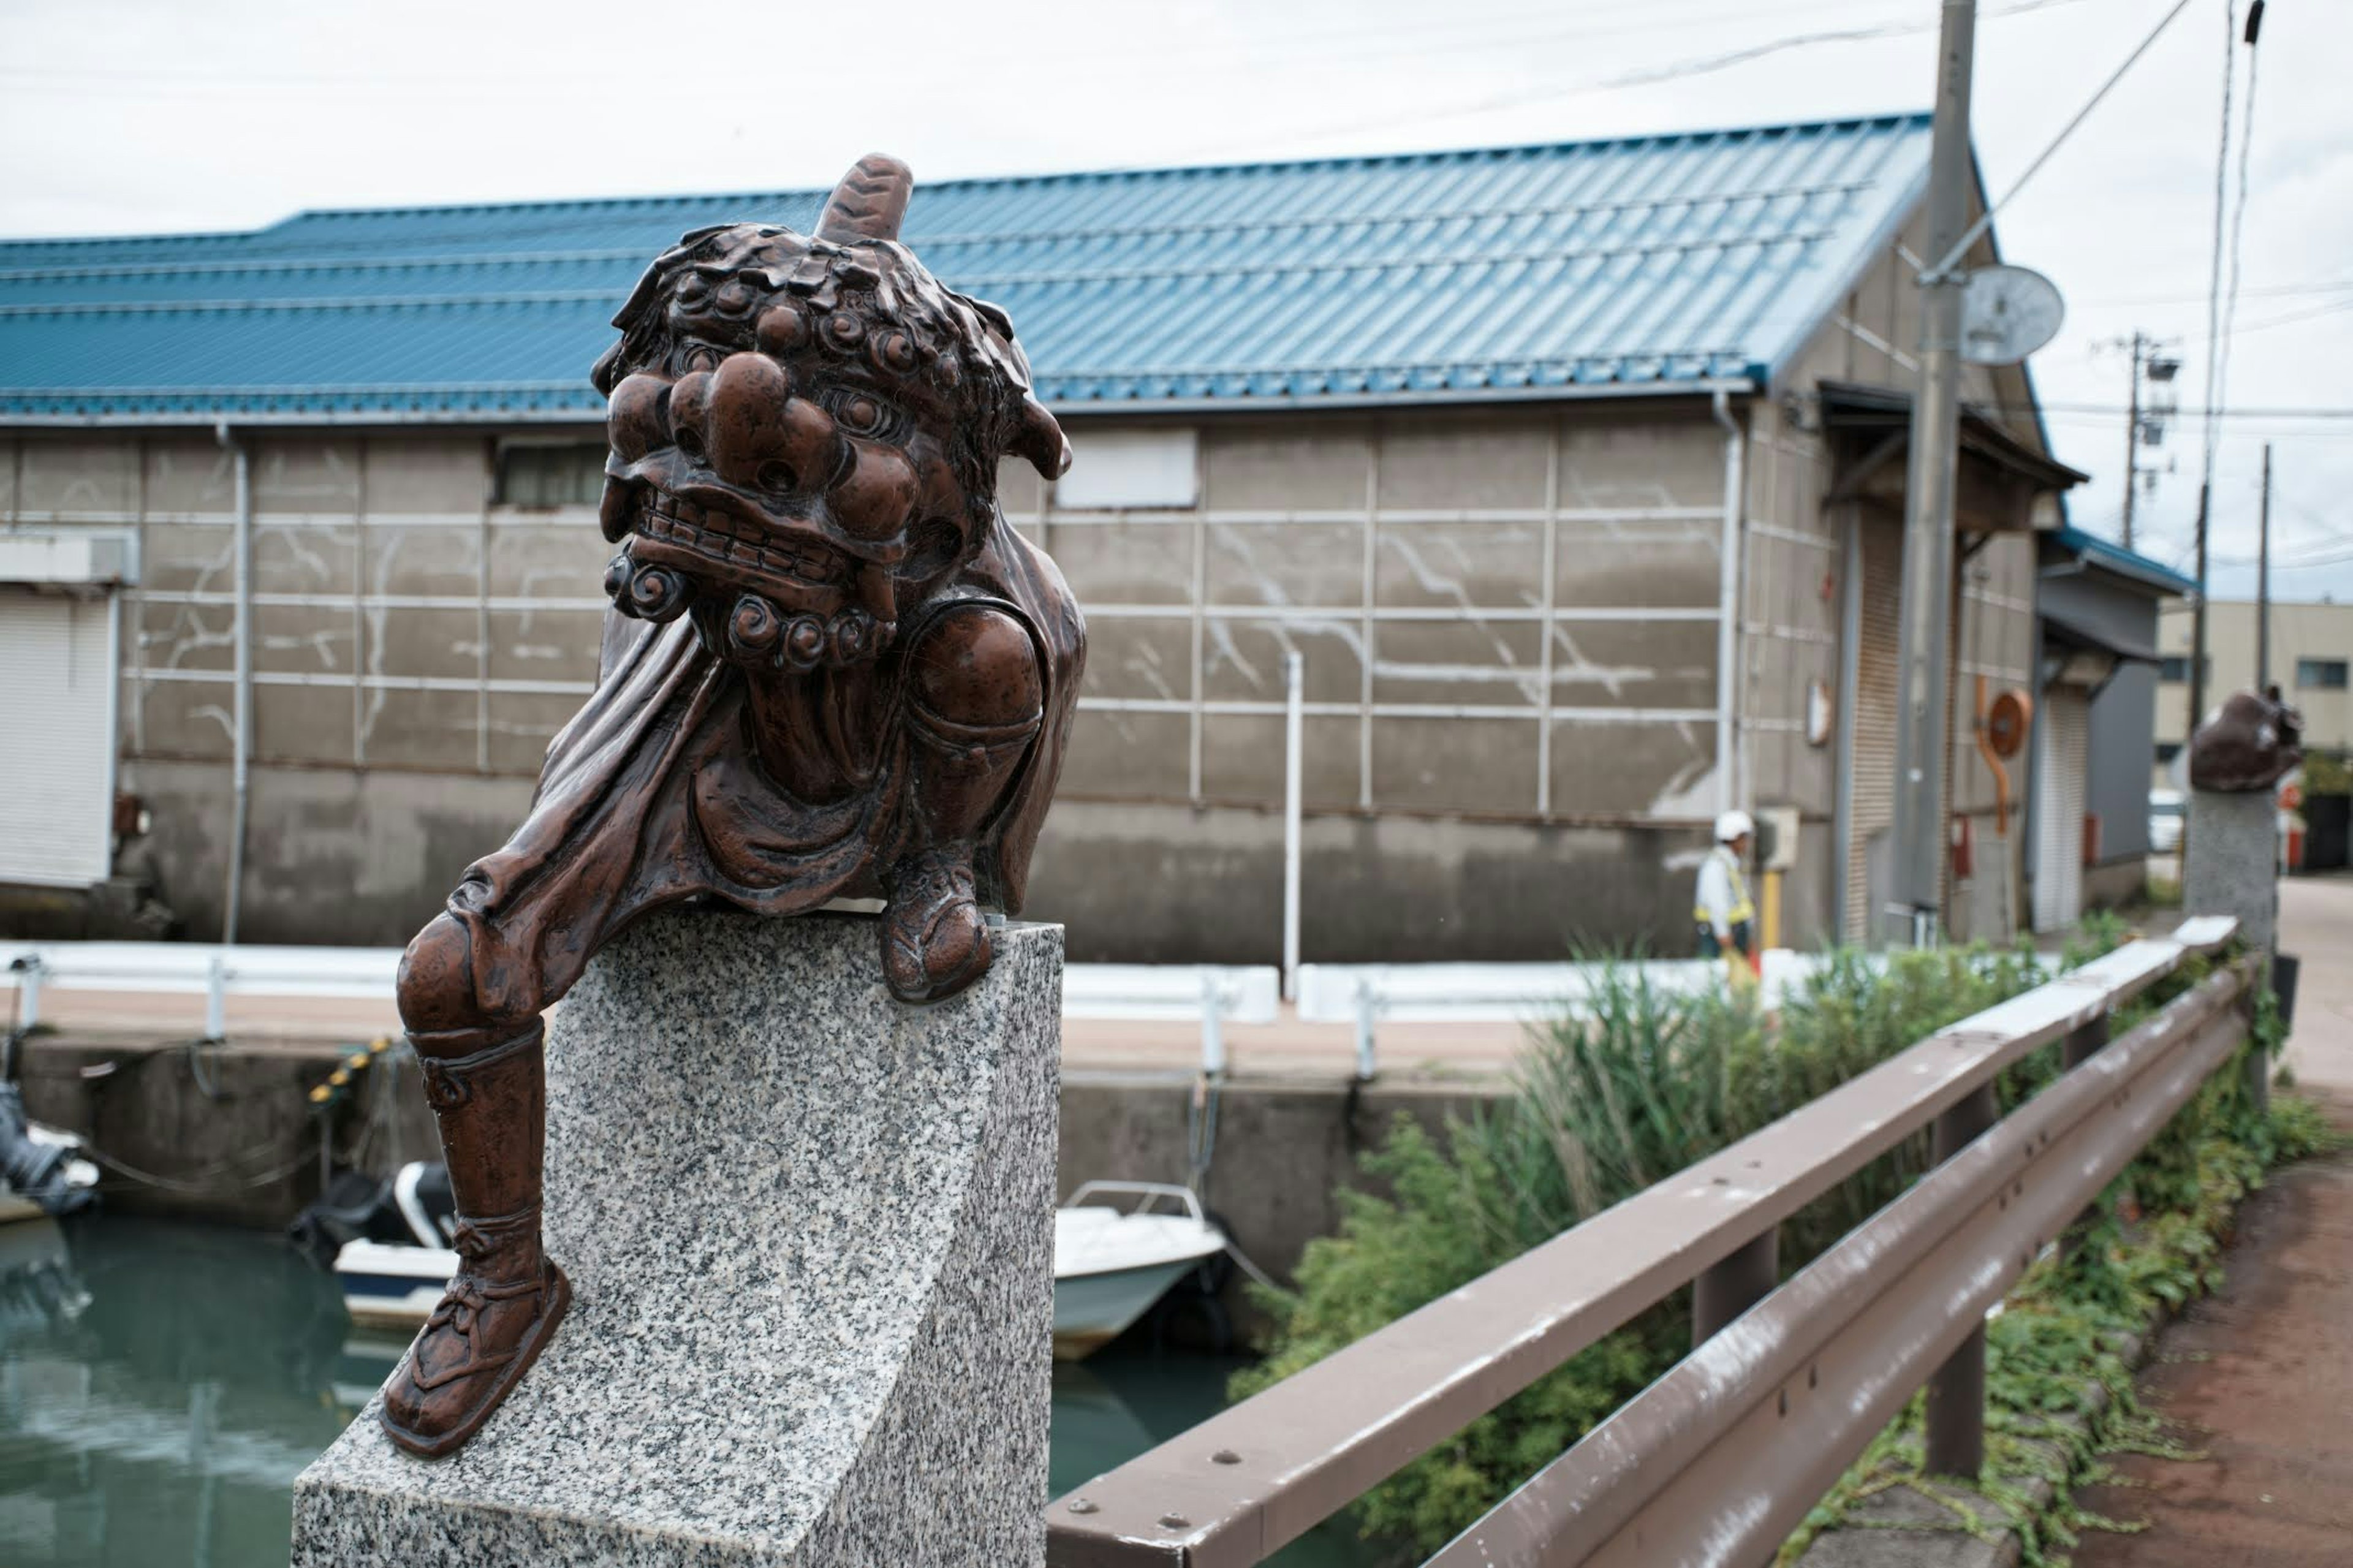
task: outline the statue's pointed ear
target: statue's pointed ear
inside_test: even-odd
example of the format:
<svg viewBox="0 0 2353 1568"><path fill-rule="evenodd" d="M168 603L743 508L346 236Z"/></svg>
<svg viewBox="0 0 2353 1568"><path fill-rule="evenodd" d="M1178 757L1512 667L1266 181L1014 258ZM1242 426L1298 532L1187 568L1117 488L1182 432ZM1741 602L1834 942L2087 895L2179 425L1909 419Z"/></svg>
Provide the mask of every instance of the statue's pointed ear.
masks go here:
<svg viewBox="0 0 2353 1568"><path fill-rule="evenodd" d="M1057 420L1036 397L1025 395L1011 449L1029 461L1046 480L1057 479L1069 470L1072 458L1071 449Z"/></svg>

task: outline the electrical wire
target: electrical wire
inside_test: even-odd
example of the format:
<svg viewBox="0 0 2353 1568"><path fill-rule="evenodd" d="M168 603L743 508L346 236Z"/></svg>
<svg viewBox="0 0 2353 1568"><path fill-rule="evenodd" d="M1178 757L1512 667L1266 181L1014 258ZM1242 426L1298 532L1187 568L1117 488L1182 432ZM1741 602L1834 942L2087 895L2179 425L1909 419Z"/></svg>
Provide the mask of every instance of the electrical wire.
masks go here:
<svg viewBox="0 0 2353 1568"><path fill-rule="evenodd" d="M1990 227L1998 214L2016 197L2180 15L2192 0L2177 0L2174 5L2093 93L2029 164L2002 196L1989 204L1944 256L1924 269L1924 279L1947 279L1959 265L1978 238Z"/></svg>
<svg viewBox="0 0 2353 1568"><path fill-rule="evenodd" d="M1179 161L1228 155L1246 147L1250 149L1436 122L1549 103L1575 94L1653 85L1715 73L1788 51L1827 44L1864 42L1936 32L1941 23L1933 19L1825 29L1793 35L1739 48L1568 83L1497 95L1419 112L1390 112L1378 118L1284 132L1259 133L1245 144L1228 140L1175 154ZM2015 4L1982 13L1979 21L1997 20L2084 2L2081 0L2018 0Z"/></svg>
<svg viewBox="0 0 2353 1568"><path fill-rule="evenodd" d="M2243 275L2242 246L2251 177L2251 161L2260 53L2253 45L2262 13L2263 0L2256 0L2248 21L2248 68L2242 124L2239 142L2239 174L2229 240L2230 281L2226 297L2221 339L2214 351L2220 364L2217 378L2218 402L2227 385L2230 355L2233 344L2240 289ZM2324 314L2336 309L2353 307L2353 301L2344 306L2332 306L2308 314ZM2275 326L2299 318L2293 316L2267 323Z"/></svg>
<svg viewBox="0 0 2353 1568"><path fill-rule="evenodd" d="M2214 189L2214 208L2207 302L2208 339L2212 345L2205 361L2202 420L2201 494L2210 494L2214 473L2221 395L2219 373L2223 354L2221 315L2226 243L2228 180L2232 141L2232 114L2238 37L2237 0L2225 0L2225 47L2222 58L2221 104Z"/></svg>

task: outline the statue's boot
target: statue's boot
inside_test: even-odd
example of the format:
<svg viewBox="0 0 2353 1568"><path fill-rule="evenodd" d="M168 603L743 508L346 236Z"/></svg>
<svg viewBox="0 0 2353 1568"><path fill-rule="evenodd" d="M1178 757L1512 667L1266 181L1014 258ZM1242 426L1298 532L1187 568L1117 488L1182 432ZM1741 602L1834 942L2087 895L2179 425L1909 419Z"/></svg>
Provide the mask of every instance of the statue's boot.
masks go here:
<svg viewBox="0 0 2353 1568"><path fill-rule="evenodd" d="M964 988L987 969L993 952L985 917L977 903L970 843L934 846L902 858L886 879L888 897L881 920L881 965L888 988L902 1001L918 1004L940 1000Z"/></svg>
<svg viewBox="0 0 2353 1568"><path fill-rule="evenodd" d="M467 1442L516 1384L552 1337L570 1301L569 1281L543 1251L541 1227L545 1091L543 1026L535 1020L524 1033L497 1041L498 1030L456 1031L417 1037L428 1100L438 1120L457 1213L455 1247L462 1261L441 1301L385 1387L380 1419L389 1438L423 1458L445 1457Z"/></svg>

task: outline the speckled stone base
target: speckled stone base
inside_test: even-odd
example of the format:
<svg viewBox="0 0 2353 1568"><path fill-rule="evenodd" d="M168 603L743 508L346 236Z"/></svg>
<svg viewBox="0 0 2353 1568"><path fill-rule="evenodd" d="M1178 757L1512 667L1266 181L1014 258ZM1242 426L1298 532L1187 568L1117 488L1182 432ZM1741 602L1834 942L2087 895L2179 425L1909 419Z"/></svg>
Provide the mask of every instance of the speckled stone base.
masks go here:
<svg viewBox="0 0 2353 1568"><path fill-rule="evenodd" d="M296 1483L294 1568L467 1568L548 1563L939 1568L1043 1563L1050 1363L1052 1217L1062 935L1058 926L1001 927L992 971L969 992L929 1009L898 1005L881 989L871 920L825 916L776 921L697 910L651 916L599 955L552 1025L549 1042L548 1247L571 1277L575 1300L551 1348L469 1447L442 1462L411 1459L381 1436L373 1405Z"/></svg>
<svg viewBox="0 0 2353 1568"><path fill-rule="evenodd" d="M2255 951L2268 952L2275 942L2278 904L2276 858L2278 851L2278 814L2270 790L2237 794L2193 790L2189 800L2183 875L2183 909L2191 915L2232 915L2240 921L2239 935Z"/></svg>

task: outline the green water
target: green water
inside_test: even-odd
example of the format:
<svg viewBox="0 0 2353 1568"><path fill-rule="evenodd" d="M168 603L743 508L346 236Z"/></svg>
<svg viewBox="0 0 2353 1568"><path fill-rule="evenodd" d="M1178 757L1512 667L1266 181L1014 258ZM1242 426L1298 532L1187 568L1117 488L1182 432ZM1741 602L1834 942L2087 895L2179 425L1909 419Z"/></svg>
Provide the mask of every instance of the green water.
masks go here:
<svg viewBox="0 0 2353 1568"><path fill-rule="evenodd" d="M293 1477L338 1435L388 1370L401 1346L354 1341L332 1279L308 1268L269 1236L192 1225L101 1215L60 1226L45 1221L0 1226L0 1563L12 1568L283 1568ZM1051 1489L1057 1495L1216 1412L1233 1361L1108 1355L1055 1372ZM1285 1568L1364 1568L1375 1559L1343 1531L1328 1529L1271 1560Z"/></svg>

